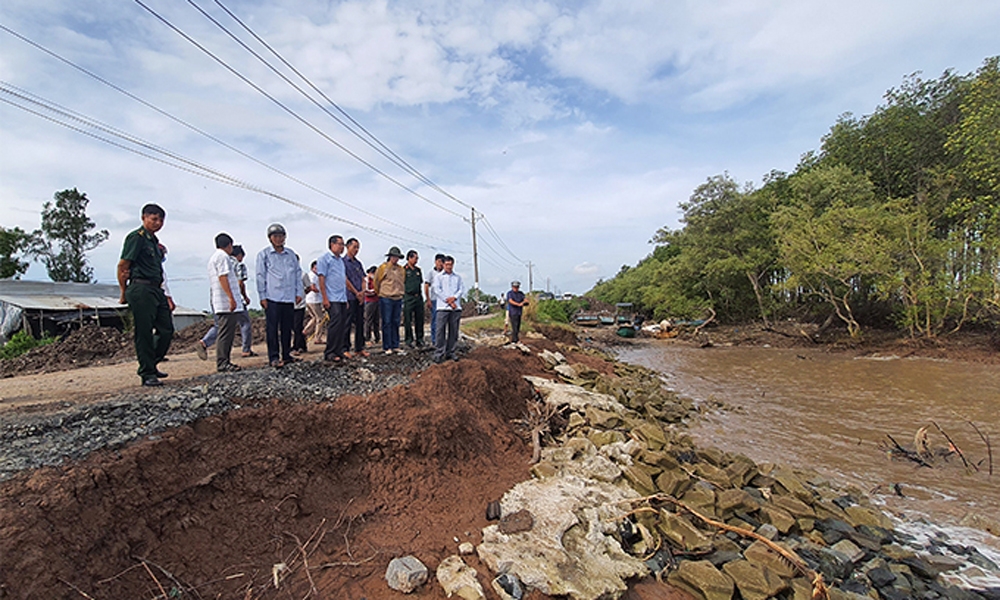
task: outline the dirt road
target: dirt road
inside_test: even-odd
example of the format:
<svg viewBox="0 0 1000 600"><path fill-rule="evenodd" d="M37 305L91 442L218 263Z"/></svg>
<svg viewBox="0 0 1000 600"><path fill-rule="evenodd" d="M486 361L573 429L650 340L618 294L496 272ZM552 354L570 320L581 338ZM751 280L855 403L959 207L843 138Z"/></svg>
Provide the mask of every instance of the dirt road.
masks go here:
<svg viewBox="0 0 1000 600"><path fill-rule="evenodd" d="M27 406L66 402L79 403L97 400L130 389L140 389L140 381L136 373L136 362L117 364L0 379L0 412ZM171 376L164 381L168 384L193 377L215 373L214 354L206 361L199 360L195 352L169 356L169 360L159 367ZM238 351L233 358L233 362L245 368L263 367L266 363L266 357L240 358ZM317 350L303 357L309 360L318 356Z"/></svg>

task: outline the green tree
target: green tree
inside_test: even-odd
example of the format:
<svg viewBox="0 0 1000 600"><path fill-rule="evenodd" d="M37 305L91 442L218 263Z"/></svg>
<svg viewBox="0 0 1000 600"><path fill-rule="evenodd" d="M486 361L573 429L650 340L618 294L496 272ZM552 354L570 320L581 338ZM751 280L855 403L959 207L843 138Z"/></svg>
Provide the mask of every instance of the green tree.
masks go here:
<svg viewBox="0 0 1000 600"><path fill-rule="evenodd" d="M889 217L885 207L877 202L871 184L866 177L854 173L844 166L818 168L800 175L792 181L792 197L794 202L775 211L772 218L777 233L782 262L789 274L785 284L790 289L802 289L830 304L835 314L847 327L852 338L861 334L861 326L857 319L855 304L868 293L864 281L890 276L893 272L890 243L886 233Z"/></svg>
<svg viewBox="0 0 1000 600"><path fill-rule="evenodd" d="M42 219L41 234L34 248L34 253L42 258L50 278L54 281L93 282L93 269L87 264L86 253L98 246L108 239L109 233L106 229L91 233L97 225L86 215L86 208L89 202L85 194L74 188L54 193L55 203L45 202L41 215Z"/></svg>
<svg viewBox="0 0 1000 600"><path fill-rule="evenodd" d="M12 278L17 279L26 272L30 265L27 258L31 256L32 250L36 243L36 236L32 233L26 232L18 227L6 228L0 226L0 279Z"/></svg>

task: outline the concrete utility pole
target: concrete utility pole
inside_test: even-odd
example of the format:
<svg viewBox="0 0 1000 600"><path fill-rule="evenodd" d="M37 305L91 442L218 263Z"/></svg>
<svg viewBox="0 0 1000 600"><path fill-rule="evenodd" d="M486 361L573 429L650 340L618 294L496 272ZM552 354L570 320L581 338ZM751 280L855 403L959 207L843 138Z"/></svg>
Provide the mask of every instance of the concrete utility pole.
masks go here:
<svg viewBox="0 0 1000 600"><path fill-rule="evenodd" d="M532 273L533 263L529 261L527 265L529 272L529 287L528 285L529 294L533 289L533 280Z"/></svg>
<svg viewBox="0 0 1000 600"><path fill-rule="evenodd" d="M474 277L475 283L475 297L477 304L479 300L479 278L478 255L477 247L476 224L476 210L472 207L471 212L472 242L473 246Z"/></svg>

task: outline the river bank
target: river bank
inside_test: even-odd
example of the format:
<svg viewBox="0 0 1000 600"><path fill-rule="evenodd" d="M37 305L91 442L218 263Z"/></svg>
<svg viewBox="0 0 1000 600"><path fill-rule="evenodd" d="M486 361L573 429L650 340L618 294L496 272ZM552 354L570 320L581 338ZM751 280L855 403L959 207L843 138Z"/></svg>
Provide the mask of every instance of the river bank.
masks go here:
<svg viewBox="0 0 1000 600"><path fill-rule="evenodd" d="M911 543L935 548L905 534L875 539L868 534L836 513L830 502L871 510L865 492L845 492L812 477L691 442L685 423L700 420L694 405L665 390L656 375L605 360L595 353L527 335L525 348L477 347L456 363L428 366L425 355L380 356L339 369L309 362L278 371L263 368L174 382L152 394L126 393L73 406L11 410L0 413L6 448L34 456L48 452L55 462L13 464L6 454L1 461L12 477L0 485L0 556L5 557L0 588L8 597L154 597L168 589L194 597L303 597L394 598L382 575L391 557L414 553L434 568L467 540L480 547L499 539L484 515L486 505L500 499L506 514L518 512L511 490L526 482L542 482L560 473L576 477L597 465L603 479L628 500L658 492L699 499L701 509L753 528L771 523L759 514L770 501L764 494L793 495L811 508L772 537L834 560L828 583L849 575L872 590L922 589L932 597L968 597L925 576L955 563L929 567ZM699 596L700 575L711 574L704 562L733 581L724 566L732 561L745 586L757 573L743 564L758 553L739 535L721 537L689 516L669 509L671 528L645 523L671 543L685 573L673 582ZM531 444L522 426L545 386L525 382L524 375L559 381L607 399L594 406L564 404L543 438L542 462L530 468ZM607 543L626 543L637 578L650 569L640 559L651 551L615 526L637 505L630 501L597 528ZM630 599L684 598L683 592L647 578L625 592ZM848 564L812 548L845 540L869 545ZM690 525L713 543L699 549L669 536ZM477 571L489 595L489 552L463 557ZM782 597L799 598L798 571L773 585ZM418 589L418 598L445 598L440 585ZM876 586L866 572L881 568L890 573ZM885 543L902 547L895 559L882 555ZM826 526L839 528L842 537L825 539ZM524 597L534 600L546 597L537 589ZM818 501L832 514L816 514ZM892 570L891 560L912 562Z"/></svg>

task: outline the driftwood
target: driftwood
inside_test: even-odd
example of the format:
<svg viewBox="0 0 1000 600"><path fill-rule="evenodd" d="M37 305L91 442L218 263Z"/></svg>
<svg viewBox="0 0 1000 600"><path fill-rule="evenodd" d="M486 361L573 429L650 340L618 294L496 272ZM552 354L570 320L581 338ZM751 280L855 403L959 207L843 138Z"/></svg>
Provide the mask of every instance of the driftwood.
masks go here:
<svg viewBox="0 0 1000 600"><path fill-rule="evenodd" d="M886 434L886 438L891 442L891 447L888 449L891 454L905 458L914 462L921 466L932 468L932 465L928 462L917 452L908 450L900 445L890 434Z"/></svg>
<svg viewBox="0 0 1000 600"><path fill-rule="evenodd" d="M777 554L792 567L810 580L813 587L812 600L830 600L829 592L822 574L813 570L793 551L787 549L758 533L732 526L703 515L670 495L660 493L637 499L632 499L624 502L648 502L652 500L659 500L672 504L694 516L706 524L723 531L732 532L744 537L748 537L761 542Z"/></svg>

